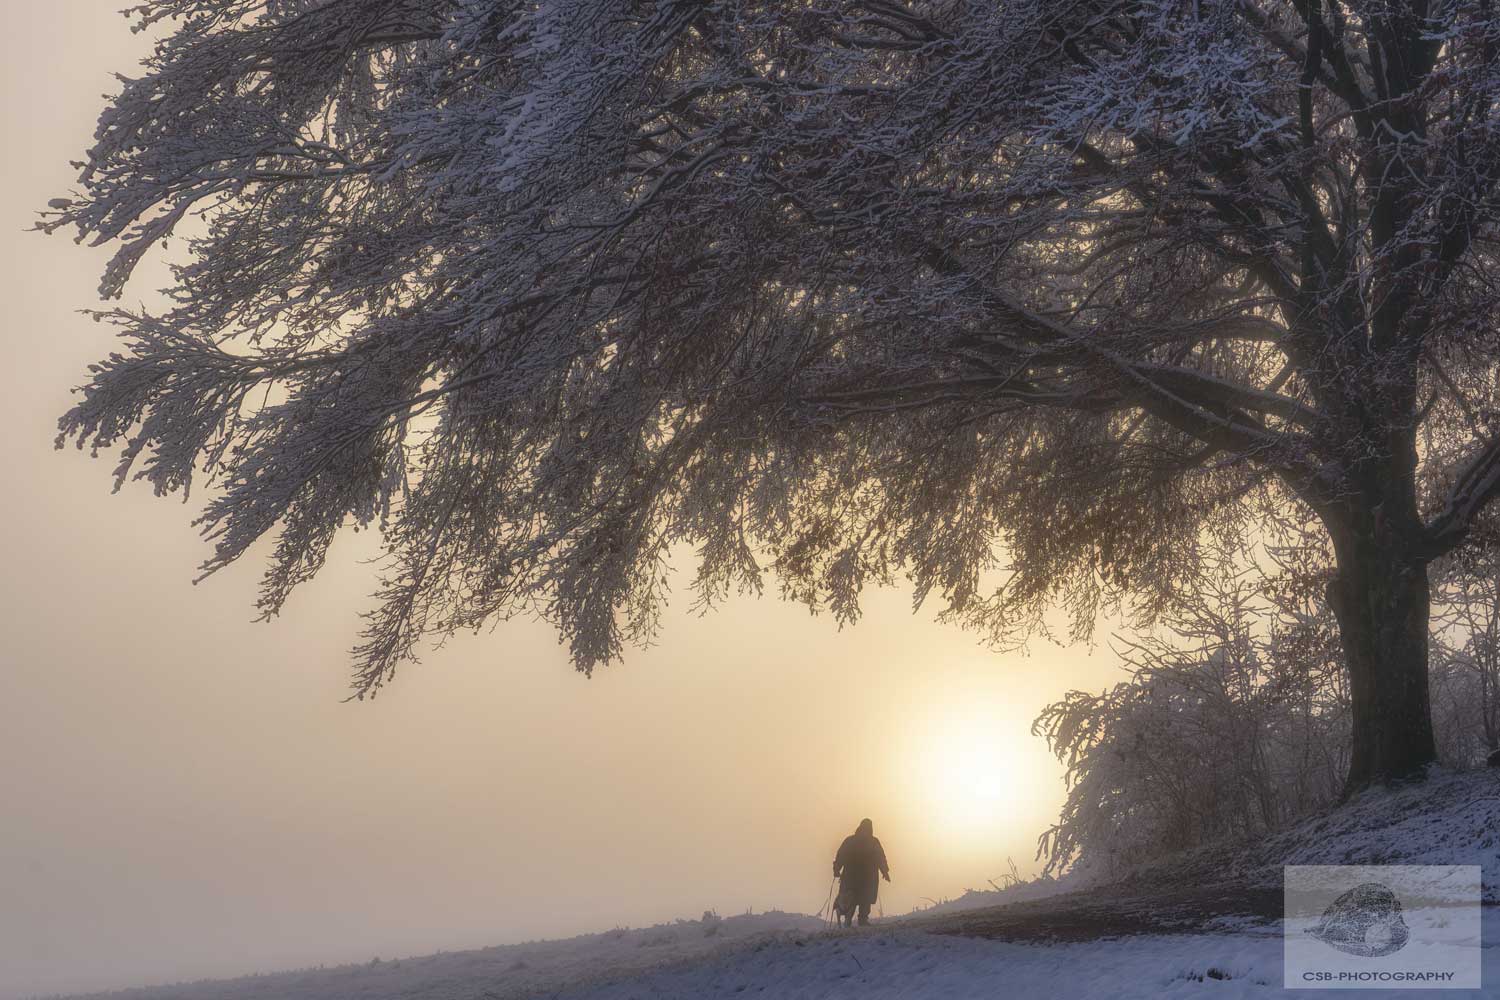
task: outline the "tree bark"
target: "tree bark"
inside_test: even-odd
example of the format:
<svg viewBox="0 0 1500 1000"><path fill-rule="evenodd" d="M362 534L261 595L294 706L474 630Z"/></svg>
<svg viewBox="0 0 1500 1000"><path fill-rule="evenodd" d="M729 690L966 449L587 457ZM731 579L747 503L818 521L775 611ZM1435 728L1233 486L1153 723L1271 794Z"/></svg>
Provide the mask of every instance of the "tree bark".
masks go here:
<svg viewBox="0 0 1500 1000"><path fill-rule="evenodd" d="M1348 672L1352 715L1352 752L1345 796L1375 782L1411 776L1436 759L1429 700L1428 655L1430 595L1426 560L1417 549L1412 533L1393 529L1380 506L1369 511L1334 520L1331 526L1338 569L1328 588L1329 603L1339 623Z"/></svg>

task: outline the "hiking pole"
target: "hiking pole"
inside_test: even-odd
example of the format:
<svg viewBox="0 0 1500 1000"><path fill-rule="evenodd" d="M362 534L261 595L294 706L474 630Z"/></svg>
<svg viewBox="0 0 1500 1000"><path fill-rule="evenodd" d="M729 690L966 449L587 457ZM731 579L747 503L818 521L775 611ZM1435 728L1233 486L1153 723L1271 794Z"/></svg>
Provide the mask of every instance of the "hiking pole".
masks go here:
<svg viewBox="0 0 1500 1000"><path fill-rule="evenodd" d="M836 875L831 882L827 897L823 905L818 912L818 916L823 919L825 930L830 929L832 925L832 918L831 905L833 898L834 886L838 880Z"/></svg>

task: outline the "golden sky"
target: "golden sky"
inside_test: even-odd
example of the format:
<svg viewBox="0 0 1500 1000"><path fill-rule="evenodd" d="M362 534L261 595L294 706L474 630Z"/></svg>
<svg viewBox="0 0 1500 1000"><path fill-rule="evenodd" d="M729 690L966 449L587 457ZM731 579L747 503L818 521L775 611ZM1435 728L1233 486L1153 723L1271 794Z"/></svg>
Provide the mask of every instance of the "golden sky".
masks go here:
<svg viewBox="0 0 1500 1000"><path fill-rule="evenodd" d="M868 815L890 856L894 882L881 891L887 913L958 894L1005 870L1007 856L1032 872L1035 841L1062 801L1061 768L1027 729L1039 708L1071 687L1098 688L1121 679L1107 651L1037 645L1028 656L991 654L896 591L873 594L861 624L848 630L777 600L740 600L703 619L677 603L660 644L584 680L546 627L518 621L454 641L403 672L375 702L344 704L349 656L372 582L370 537L349 535L336 544L327 568L271 626L250 623L262 549L196 588L188 583L207 550L189 523L198 506L154 498L139 484L110 496L112 459L51 450L55 424L89 363L112 349L111 330L76 313L94 302L105 253L23 231L47 198L66 194L115 70L128 72L148 45L116 12L121 0L5 1L3 254L5 365L0 368L0 460L5 470L0 666L0 998L449 950L748 909L816 910L825 898L833 849ZM160 261L139 271L125 302L152 304L166 277Z"/></svg>

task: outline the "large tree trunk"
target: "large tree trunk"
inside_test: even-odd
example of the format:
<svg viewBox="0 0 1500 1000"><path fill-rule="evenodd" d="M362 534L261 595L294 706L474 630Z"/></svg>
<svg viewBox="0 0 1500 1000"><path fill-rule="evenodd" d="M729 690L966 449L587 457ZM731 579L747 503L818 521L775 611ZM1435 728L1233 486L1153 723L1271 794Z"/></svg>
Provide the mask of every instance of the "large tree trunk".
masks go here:
<svg viewBox="0 0 1500 1000"><path fill-rule="evenodd" d="M1337 519L1331 526L1338 566L1328 590L1329 601L1340 626L1348 671L1352 711L1352 755L1345 795L1374 782L1412 775L1436 758L1430 711L1428 671L1429 593L1426 561L1414 549L1410 534L1391 525L1406 518L1386 518L1380 508Z"/></svg>

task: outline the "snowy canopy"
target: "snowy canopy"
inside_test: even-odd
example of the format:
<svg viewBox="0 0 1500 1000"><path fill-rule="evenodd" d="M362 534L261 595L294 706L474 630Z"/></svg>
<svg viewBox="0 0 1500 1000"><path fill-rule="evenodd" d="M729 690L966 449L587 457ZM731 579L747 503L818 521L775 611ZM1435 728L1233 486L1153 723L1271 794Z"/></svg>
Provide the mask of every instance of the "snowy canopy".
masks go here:
<svg viewBox="0 0 1500 1000"><path fill-rule="evenodd" d="M437 0L157 0L134 8L141 27L164 38L103 114L76 191L44 212L43 226L118 246L100 292L118 298L140 258L175 231L173 308L161 315L111 310L125 346L96 368L59 436L97 449L124 446L119 477L142 476L164 493L212 480L201 524L215 546L208 573L279 531L260 606L268 616L318 568L342 525L380 522L390 557L357 659L356 692L375 690L423 639L529 611L555 621L584 670L651 636L667 591L669 553L694 546L702 600L775 578L789 596L852 619L862 586L903 576L957 619L1005 639L1023 635L1060 599L1084 633L1102 602L1169 589L1191 573L1199 529L1238 533L1262 503L1294 497L1334 524L1385 504L1370 483L1408 482L1409 508L1380 507L1420 561L1462 544L1500 483L1494 280L1500 25L1486 3L1278 2L1271 0L673 2Z"/></svg>

